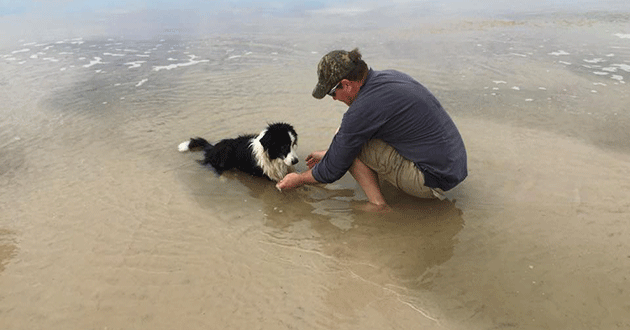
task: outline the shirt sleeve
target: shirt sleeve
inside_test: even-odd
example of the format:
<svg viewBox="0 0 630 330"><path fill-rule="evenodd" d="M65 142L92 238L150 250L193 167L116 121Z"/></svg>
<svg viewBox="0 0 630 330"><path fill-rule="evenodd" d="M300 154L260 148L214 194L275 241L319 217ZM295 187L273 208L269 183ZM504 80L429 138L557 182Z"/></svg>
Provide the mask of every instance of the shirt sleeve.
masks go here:
<svg viewBox="0 0 630 330"><path fill-rule="evenodd" d="M313 177L319 182L324 183L330 183L339 180L348 170L359 153L365 142L372 138L379 127L379 123L369 119L370 108L366 107L351 107L347 111L342 120L339 130L335 135L327 152L323 158L312 170Z"/></svg>

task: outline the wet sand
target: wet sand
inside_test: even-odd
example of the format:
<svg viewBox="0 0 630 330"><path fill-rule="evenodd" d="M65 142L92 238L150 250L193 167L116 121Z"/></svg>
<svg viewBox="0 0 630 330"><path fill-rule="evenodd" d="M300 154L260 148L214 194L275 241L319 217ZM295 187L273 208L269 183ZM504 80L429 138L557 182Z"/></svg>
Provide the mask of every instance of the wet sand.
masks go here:
<svg viewBox="0 0 630 330"><path fill-rule="evenodd" d="M627 109L630 53L626 14L587 16L544 15L517 19L453 19L404 27L388 26L367 33L313 34L306 39L302 33L217 35L189 39L139 40L78 38L21 43L0 50L1 111L0 149L0 319L5 329L253 329L627 329L630 325L630 234L627 223L630 212L630 114ZM280 193L270 182L232 171L218 178L195 162L202 155L178 153L177 144L195 134L214 140L227 136L258 131L269 121L289 121L298 129L301 159L312 150L326 148L346 107L340 104L312 99L316 62L328 49L360 46L368 63L377 69L394 68L410 73L437 94L459 127L469 152L469 178L440 201L418 200L385 186L385 195L393 209L387 214L360 211L367 199L348 175L335 184L312 186Z"/></svg>

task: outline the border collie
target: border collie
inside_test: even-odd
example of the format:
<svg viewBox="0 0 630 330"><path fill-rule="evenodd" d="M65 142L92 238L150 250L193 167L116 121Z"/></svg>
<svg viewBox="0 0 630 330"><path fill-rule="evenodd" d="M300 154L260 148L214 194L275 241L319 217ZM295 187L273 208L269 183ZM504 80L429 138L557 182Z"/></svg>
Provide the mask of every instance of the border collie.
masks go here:
<svg viewBox="0 0 630 330"><path fill-rule="evenodd" d="M259 134L242 135L235 138L223 139L214 145L202 138L197 137L181 143L178 148L180 152L204 150L206 157L198 162L204 165L211 165L220 176L224 171L234 168L256 176L266 177L274 181L279 181L288 173L293 171L293 167L298 161L296 152L297 146L297 133L291 125L286 123L272 123Z"/></svg>

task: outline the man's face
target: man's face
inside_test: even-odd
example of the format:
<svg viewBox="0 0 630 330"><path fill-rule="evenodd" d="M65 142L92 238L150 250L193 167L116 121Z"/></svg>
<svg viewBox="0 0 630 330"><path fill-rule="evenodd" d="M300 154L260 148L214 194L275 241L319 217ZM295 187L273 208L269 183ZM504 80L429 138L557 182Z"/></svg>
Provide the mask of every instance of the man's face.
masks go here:
<svg viewBox="0 0 630 330"><path fill-rule="evenodd" d="M353 82L346 79L343 79L338 86L335 91L334 96L332 96L334 100L340 101L344 103L349 106L351 105L355 98L360 86L359 82Z"/></svg>

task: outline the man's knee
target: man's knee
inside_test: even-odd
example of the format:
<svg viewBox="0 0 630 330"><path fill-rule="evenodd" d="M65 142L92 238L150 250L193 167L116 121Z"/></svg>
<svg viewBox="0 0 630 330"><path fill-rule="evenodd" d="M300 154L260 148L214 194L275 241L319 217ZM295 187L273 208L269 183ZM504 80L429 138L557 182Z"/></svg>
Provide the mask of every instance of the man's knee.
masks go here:
<svg viewBox="0 0 630 330"><path fill-rule="evenodd" d="M373 139L365 143L358 157L364 164L380 174L384 174L400 166L400 162L402 158L392 146L379 139Z"/></svg>
<svg viewBox="0 0 630 330"><path fill-rule="evenodd" d="M410 195L422 198L431 198L436 197L432 189L424 185L424 174L417 168L413 162L403 157L390 145L379 139L374 139L369 141L364 145L358 158L362 162L368 167L376 172L380 178L387 181L399 189Z"/></svg>

